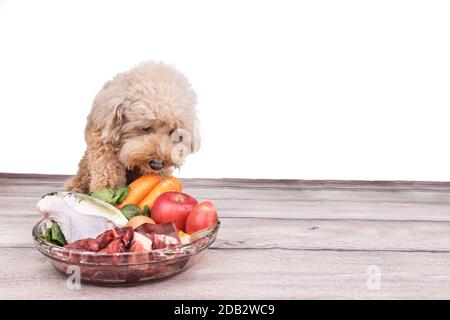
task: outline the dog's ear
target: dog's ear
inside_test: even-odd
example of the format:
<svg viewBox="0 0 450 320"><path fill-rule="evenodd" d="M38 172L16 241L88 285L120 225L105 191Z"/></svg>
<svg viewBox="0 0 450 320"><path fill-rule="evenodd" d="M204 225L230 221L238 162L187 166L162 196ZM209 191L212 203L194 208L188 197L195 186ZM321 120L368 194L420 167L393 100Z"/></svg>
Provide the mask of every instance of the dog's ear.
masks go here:
<svg viewBox="0 0 450 320"><path fill-rule="evenodd" d="M105 124L101 134L103 139L115 146L119 144L121 135L122 126L124 122L124 116L125 102L123 101L116 104L110 108L111 111L107 114L105 120Z"/></svg>
<svg viewBox="0 0 450 320"><path fill-rule="evenodd" d="M94 100L93 108L87 120L96 128L100 129L102 141L114 145L118 145L120 141L122 126L125 120L124 112L127 102L125 96L126 96L125 92L121 92L120 88L115 88L112 86L105 86L99 93Z"/></svg>

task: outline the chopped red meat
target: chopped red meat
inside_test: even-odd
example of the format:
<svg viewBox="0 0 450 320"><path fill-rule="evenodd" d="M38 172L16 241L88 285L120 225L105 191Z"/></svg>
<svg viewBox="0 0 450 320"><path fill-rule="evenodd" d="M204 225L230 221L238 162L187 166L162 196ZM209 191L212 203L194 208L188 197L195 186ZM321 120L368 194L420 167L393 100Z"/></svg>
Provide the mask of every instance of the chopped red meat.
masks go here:
<svg viewBox="0 0 450 320"><path fill-rule="evenodd" d="M130 227L126 227L122 228L114 228L110 230L108 230L98 236L97 236L96 240L98 244L100 250L106 247L114 240L118 239L122 240L123 243L125 247L128 247L130 243L133 236L133 229Z"/></svg>
<svg viewBox="0 0 450 320"><path fill-rule="evenodd" d="M114 235L113 230L108 230L97 236L96 240L98 244L100 250L104 248L108 245L115 239Z"/></svg>
<svg viewBox="0 0 450 320"><path fill-rule="evenodd" d="M115 228L108 230L97 236L97 239L89 238L79 240L64 246L67 248L95 252L105 253L138 252L142 253L157 249L173 248L181 245L176 227L173 222L155 225L147 223L140 226L134 231L131 227Z"/></svg>
<svg viewBox="0 0 450 320"><path fill-rule="evenodd" d="M139 233L143 235L152 240L152 249L159 249L172 248L181 245L176 227L171 221L170 223L160 224L151 224L147 223L140 226L135 229L135 234Z"/></svg>
<svg viewBox="0 0 450 320"><path fill-rule="evenodd" d="M127 249L121 239L114 239L111 243L106 246L106 247L99 251L101 253L106 253L108 254L126 252L127 250Z"/></svg>
<svg viewBox="0 0 450 320"><path fill-rule="evenodd" d="M153 242L152 249L158 249L173 248L178 246L181 244L179 240L173 237L162 234L154 234L152 235L153 239Z"/></svg>
<svg viewBox="0 0 450 320"><path fill-rule="evenodd" d="M147 223L143 224L135 229L135 232L138 232L147 236L150 236L154 234L160 234L172 237L178 240L179 242L179 238L177 230L175 225L172 221L168 223L160 224L153 224Z"/></svg>
<svg viewBox="0 0 450 320"><path fill-rule="evenodd" d="M137 252L142 253L147 252L152 250L152 247L153 241L149 238L141 234L142 233L135 232L129 250L131 252Z"/></svg>
<svg viewBox="0 0 450 320"><path fill-rule="evenodd" d="M133 228L131 227L125 227L121 228L114 228L113 230L115 238L115 239L120 238L123 242L126 247L129 245L133 237Z"/></svg>
<svg viewBox="0 0 450 320"><path fill-rule="evenodd" d="M67 244L63 247L70 249L80 250L87 251L96 252L99 250L99 246L96 240L92 238L87 238L85 239L81 239L69 244Z"/></svg>

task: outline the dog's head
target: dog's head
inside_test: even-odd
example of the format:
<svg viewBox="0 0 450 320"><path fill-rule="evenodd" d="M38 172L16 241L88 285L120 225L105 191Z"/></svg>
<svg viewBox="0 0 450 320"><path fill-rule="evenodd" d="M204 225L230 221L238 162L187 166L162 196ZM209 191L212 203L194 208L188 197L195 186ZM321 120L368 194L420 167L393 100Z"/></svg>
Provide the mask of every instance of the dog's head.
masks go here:
<svg viewBox="0 0 450 320"><path fill-rule="evenodd" d="M95 99L89 119L100 132L102 141L117 147L119 160L129 169L138 168L143 172L157 172L163 175L169 174L173 167L179 167L187 155L198 150L200 143L196 110L196 95L185 76L171 66L160 63L150 62L141 64L127 72L119 74L112 80L106 83Z"/></svg>

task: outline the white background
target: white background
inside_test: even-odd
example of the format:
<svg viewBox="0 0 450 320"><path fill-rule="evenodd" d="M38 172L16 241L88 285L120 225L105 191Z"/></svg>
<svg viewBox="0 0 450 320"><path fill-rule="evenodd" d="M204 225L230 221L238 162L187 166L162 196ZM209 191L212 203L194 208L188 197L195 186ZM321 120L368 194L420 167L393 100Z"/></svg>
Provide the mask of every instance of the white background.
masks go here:
<svg viewBox="0 0 450 320"><path fill-rule="evenodd" d="M184 177L241 177L258 178L450 180L449 117L450 96L450 1L249 1L71 1L0 1L0 135L1 139L0 172L73 173L84 150L83 129L94 96L106 80L144 60L155 59L173 63L189 77L198 94L202 141L200 152L191 156L178 175Z"/></svg>

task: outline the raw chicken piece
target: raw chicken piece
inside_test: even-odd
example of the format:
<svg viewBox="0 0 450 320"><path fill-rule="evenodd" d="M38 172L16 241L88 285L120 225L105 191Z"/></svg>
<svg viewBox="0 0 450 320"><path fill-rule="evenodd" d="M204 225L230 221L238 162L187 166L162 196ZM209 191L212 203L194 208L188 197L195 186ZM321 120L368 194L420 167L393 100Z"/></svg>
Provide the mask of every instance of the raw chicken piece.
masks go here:
<svg viewBox="0 0 450 320"><path fill-rule="evenodd" d="M128 221L122 213L118 209L111 205L87 195L71 192L57 192L45 196L38 202L37 209L45 218L56 221L59 225L66 240L70 243L80 239L91 237L95 237L105 231L114 227L124 227Z"/></svg>
<svg viewBox="0 0 450 320"><path fill-rule="evenodd" d="M105 217L98 215L86 214L77 211L72 208L65 202L63 198L57 196L49 195L40 200L37 205L37 210L42 214L44 218L57 222L60 227L63 234L68 243L71 243L78 240L86 238L94 238L105 231L114 227L114 223Z"/></svg>
<svg viewBox="0 0 450 320"><path fill-rule="evenodd" d="M83 214L88 215L101 216L111 221L118 227L123 227L127 224L128 220L122 213L119 209L105 202L89 196L85 194L70 192L58 192L53 195L63 198L70 208L74 210Z"/></svg>

